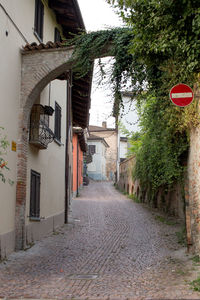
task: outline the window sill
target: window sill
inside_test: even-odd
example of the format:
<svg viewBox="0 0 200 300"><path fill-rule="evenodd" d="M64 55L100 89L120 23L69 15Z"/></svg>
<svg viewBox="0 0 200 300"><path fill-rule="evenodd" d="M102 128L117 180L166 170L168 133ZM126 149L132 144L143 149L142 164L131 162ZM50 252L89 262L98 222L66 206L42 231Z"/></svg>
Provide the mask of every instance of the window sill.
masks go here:
<svg viewBox="0 0 200 300"><path fill-rule="evenodd" d="M64 145L61 141L56 138L54 138L54 142L58 144L59 146L63 146Z"/></svg>
<svg viewBox="0 0 200 300"><path fill-rule="evenodd" d="M39 222L41 221L41 218L39 217L30 217L29 215L29 219L30 221Z"/></svg>

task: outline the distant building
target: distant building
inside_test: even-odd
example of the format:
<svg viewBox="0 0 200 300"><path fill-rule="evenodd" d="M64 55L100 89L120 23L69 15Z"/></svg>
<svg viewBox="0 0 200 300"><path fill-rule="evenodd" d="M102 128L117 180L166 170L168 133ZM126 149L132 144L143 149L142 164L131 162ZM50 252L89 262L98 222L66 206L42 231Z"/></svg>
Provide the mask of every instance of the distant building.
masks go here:
<svg viewBox="0 0 200 300"><path fill-rule="evenodd" d="M88 176L92 179L95 180L107 180L106 167L106 158L107 150L109 146L105 140L105 139L91 134L87 141L88 145L89 153L92 154L92 162L89 163L87 167Z"/></svg>
<svg viewBox="0 0 200 300"><path fill-rule="evenodd" d="M82 187L83 185L83 175L84 155L87 151L87 145L86 141L87 139L86 135L86 131L81 128L74 127L73 130L73 195L74 197L79 195L79 191Z"/></svg>
<svg viewBox="0 0 200 300"><path fill-rule="evenodd" d="M118 133L116 128L107 128L107 124L106 122L102 122L102 126L103 127L90 125L89 130L90 134L94 135L98 137L103 138L108 145L109 147L106 152L106 176L107 180L110 180L115 181L116 177L117 167L118 147Z"/></svg>

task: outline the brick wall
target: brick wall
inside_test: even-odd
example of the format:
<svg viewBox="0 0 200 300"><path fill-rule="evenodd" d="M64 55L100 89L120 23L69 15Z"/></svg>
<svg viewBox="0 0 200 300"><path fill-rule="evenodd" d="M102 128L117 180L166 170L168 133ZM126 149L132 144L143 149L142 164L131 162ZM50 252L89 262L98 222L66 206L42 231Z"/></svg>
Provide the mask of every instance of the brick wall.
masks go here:
<svg viewBox="0 0 200 300"><path fill-rule="evenodd" d="M126 193L130 195L135 195L138 201L146 203L151 206L158 208L161 211L163 211L175 216L179 217L179 218L184 220L185 216L184 205L184 199L181 186L179 184L175 184L167 192L164 187L160 188L155 198L152 200L148 191L149 190L142 190L138 180L134 180L132 175L135 162L135 157L133 156L129 158L120 163L120 170L118 186L121 191Z"/></svg>

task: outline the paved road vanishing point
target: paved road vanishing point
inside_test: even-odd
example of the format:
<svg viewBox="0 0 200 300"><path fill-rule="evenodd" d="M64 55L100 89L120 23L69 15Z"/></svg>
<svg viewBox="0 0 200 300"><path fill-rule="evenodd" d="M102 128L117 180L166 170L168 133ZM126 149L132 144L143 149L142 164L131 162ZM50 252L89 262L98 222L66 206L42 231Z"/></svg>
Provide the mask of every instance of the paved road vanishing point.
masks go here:
<svg viewBox="0 0 200 300"><path fill-rule="evenodd" d="M180 224L170 225L159 221L158 215L161 215L157 211L149 209L142 204L135 203L117 191L110 182L92 182L81 191L81 196L73 200L71 222L36 244L28 250L12 254L8 260L0 263L0 298L27 299L121 299L200 299L200 294L192 290L189 283L194 277L199 267L194 266L185 249L178 244L176 232L180 232Z"/></svg>

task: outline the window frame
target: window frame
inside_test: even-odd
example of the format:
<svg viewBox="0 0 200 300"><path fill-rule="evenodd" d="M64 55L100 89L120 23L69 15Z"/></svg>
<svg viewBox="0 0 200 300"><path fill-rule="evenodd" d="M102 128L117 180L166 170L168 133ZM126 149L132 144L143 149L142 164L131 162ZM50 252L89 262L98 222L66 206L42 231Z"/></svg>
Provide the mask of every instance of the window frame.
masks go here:
<svg viewBox="0 0 200 300"><path fill-rule="evenodd" d="M43 41L43 37L44 19L44 5L42 1L43 0L35 0L35 10L34 27L34 33L35 35L41 43Z"/></svg>
<svg viewBox="0 0 200 300"><path fill-rule="evenodd" d="M60 32L58 28L56 27L55 26L54 33L54 42L61 42L62 40Z"/></svg>
<svg viewBox="0 0 200 300"><path fill-rule="evenodd" d="M30 207L29 216L30 220L36 221L40 221L40 192L41 178L41 174L31 169L30 186ZM34 181L35 178L35 183Z"/></svg>
<svg viewBox="0 0 200 300"><path fill-rule="evenodd" d="M96 152L97 154L96 149L96 145L91 145L92 144L88 145L89 147L88 151L89 149L89 154L94 155ZM92 147L94 150L95 151L91 151Z"/></svg>
<svg viewBox="0 0 200 300"><path fill-rule="evenodd" d="M55 110L54 115L55 113L54 124L54 140L60 144L61 142L61 125L62 111L61 107L55 100Z"/></svg>

